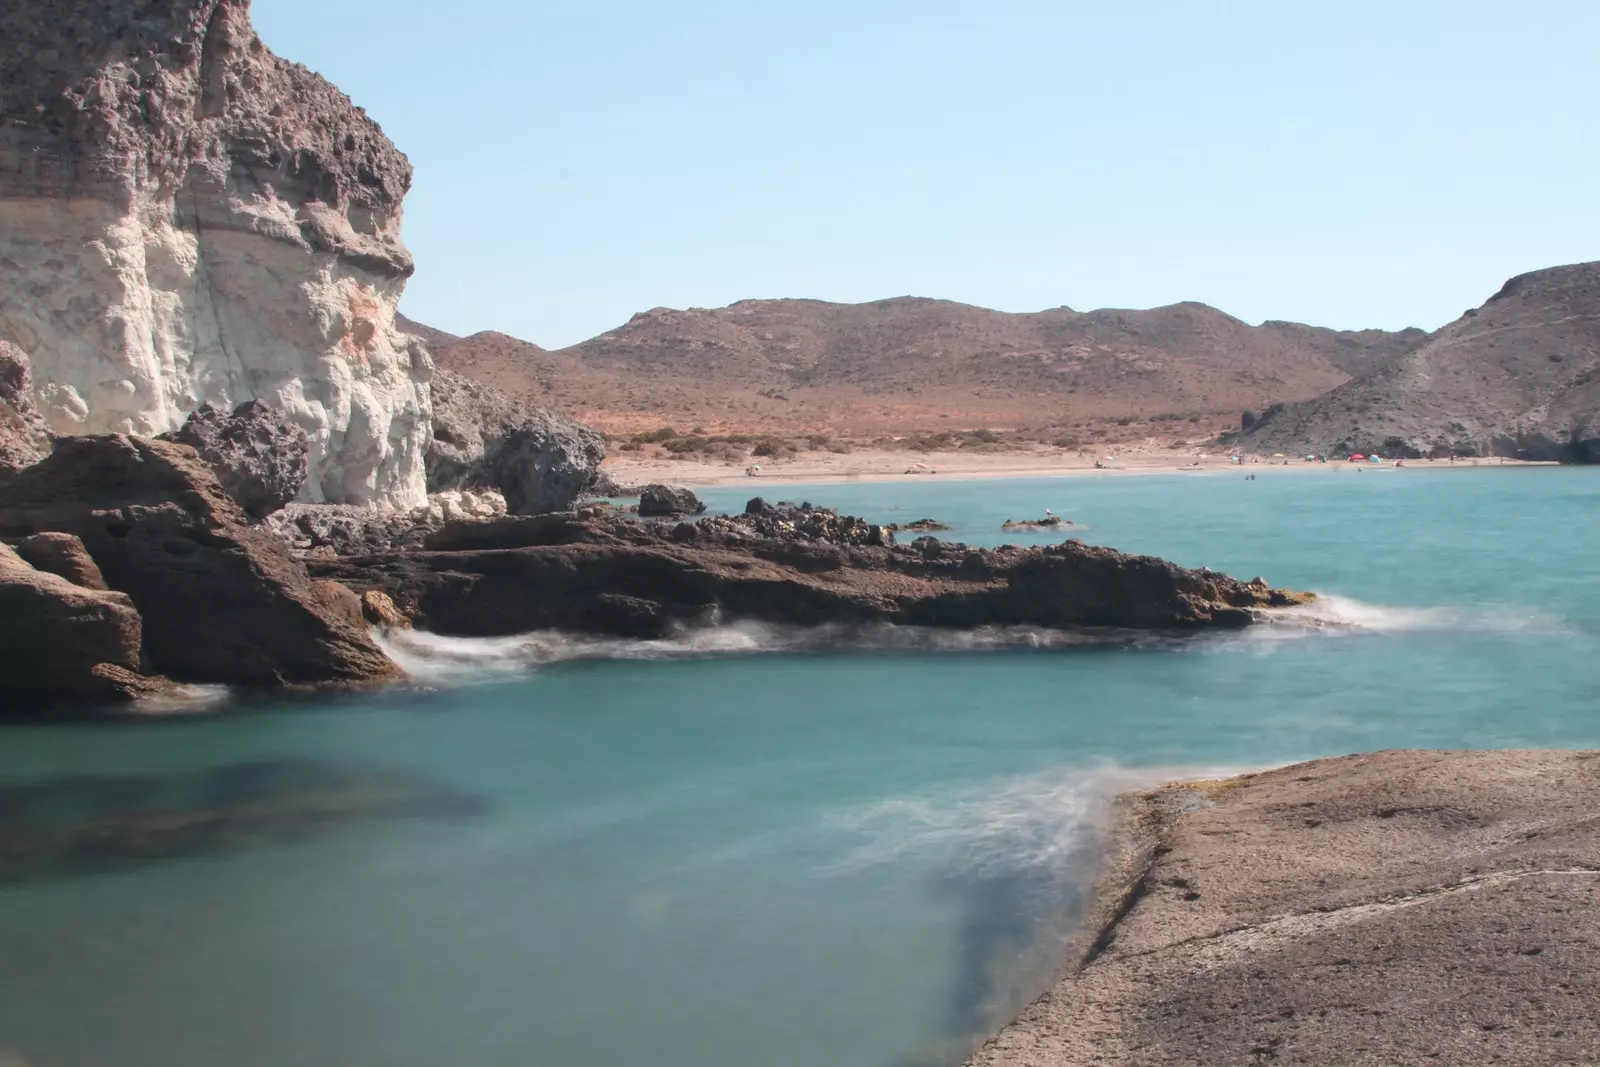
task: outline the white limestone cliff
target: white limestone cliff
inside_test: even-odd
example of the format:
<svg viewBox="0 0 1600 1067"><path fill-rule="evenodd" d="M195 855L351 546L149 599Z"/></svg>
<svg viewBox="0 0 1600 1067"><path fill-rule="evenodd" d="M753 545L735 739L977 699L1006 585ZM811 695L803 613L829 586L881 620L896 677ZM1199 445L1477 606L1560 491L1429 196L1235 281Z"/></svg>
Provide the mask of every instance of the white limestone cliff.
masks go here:
<svg viewBox="0 0 1600 1067"><path fill-rule="evenodd" d="M122 432L150 435L178 428L201 403L226 408L254 399L280 409L306 430L312 442L306 500L405 508L426 504L423 455L430 437L430 360L421 342L395 328L395 311L413 264L400 239L401 201L410 184L410 165L365 114L323 79L268 52L249 27L248 0L17 0L0 15L0 337L31 354L35 404L56 433Z"/></svg>

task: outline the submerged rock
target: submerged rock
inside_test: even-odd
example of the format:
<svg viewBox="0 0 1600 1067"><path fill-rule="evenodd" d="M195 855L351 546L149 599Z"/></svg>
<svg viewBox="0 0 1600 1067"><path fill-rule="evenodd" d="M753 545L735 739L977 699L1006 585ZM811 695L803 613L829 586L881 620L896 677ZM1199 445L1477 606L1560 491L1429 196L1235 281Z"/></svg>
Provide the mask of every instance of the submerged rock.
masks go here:
<svg viewBox="0 0 1600 1067"><path fill-rule="evenodd" d="M706 506L689 487L651 483L641 487L638 514L642 517L683 516L704 513Z"/></svg>
<svg viewBox="0 0 1600 1067"><path fill-rule="evenodd" d="M192 414L179 431L162 437L194 448L213 470L225 491L251 516L260 520L298 498L308 477L309 438L303 429L258 401L248 401L229 414L207 405Z"/></svg>
<svg viewBox="0 0 1600 1067"><path fill-rule="evenodd" d="M1039 519L1020 521L1008 520L1002 524L1002 531L1052 530L1075 525L1058 516L1050 515Z"/></svg>
<svg viewBox="0 0 1600 1067"><path fill-rule="evenodd" d="M25 537L46 531L78 536L110 587L128 595L143 620L143 653L153 669L181 681L251 686L350 684L397 678L401 674L363 630L332 614L311 590L312 578L278 538L248 523L242 510L222 489L210 468L187 446L149 439L101 435L60 439L51 457L33 467L0 477L0 536Z"/></svg>

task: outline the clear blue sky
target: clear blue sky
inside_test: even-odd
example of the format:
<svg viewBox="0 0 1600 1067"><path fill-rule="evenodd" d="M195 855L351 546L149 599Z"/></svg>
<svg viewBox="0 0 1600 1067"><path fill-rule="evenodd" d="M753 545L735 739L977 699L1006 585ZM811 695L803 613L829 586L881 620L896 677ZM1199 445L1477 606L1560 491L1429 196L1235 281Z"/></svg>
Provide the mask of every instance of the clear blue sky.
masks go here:
<svg viewBox="0 0 1600 1067"><path fill-rule="evenodd" d="M1406 0L1141 2L1045 0L810 0L806 2L587 0L254 0L256 28L273 49L332 78L382 124L417 167L404 230L420 267L402 307L416 318L458 333L493 327L553 348L586 338L653 306L718 306L746 297L805 296L854 302L910 293L1009 309L1147 307L1196 298L1248 320L1288 318L1344 328L1437 326L1484 299L1511 274L1600 256L1600 4L1592 0Z"/></svg>

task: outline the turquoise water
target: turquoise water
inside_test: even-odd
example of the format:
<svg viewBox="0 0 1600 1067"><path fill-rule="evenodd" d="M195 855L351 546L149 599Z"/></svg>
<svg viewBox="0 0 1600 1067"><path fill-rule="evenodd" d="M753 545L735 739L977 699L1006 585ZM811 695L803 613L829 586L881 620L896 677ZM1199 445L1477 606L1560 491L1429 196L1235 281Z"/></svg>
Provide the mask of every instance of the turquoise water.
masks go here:
<svg viewBox="0 0 1600 1067"><path fill-rule="evenodd" d="M354 1067L581 1065L902 1067L958 1063L967 1043L1043 986L1071 927L1095 826L1110 792L1149 780L1390 746L1600 746L1600 471L1479 469L1166 476L770 488L883 520L940 517L971 543L1044 541L1044 535L1000 535L1000 522L1053 510L1085 525L1085 539L1331 594L1316 626L1290 622L1227 636L1052 646L1046 635L996 634L969 641L902 632L808 634L740 626L659 643L588 641L415 642L397 651L421 670L471 686L160 725L14 728L0 732L0 784L59 786L64 808L111 813L130 802L105 776L137 776L170 805L197 804L195 775L266 761L412 780L474 804L387 818L328 818L292 834L249 835L182 857L60 869L0 885L0 1046L41 1067ZM715 508L740 508L749 488L708 493ZM0 829L16 814L0 790Z"/></svg>

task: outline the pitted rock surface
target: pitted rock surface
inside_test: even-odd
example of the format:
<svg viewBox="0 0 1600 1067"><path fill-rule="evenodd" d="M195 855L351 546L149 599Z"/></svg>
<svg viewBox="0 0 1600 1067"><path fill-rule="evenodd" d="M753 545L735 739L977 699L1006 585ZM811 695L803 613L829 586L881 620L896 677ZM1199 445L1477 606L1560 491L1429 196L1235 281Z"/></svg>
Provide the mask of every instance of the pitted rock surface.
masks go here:
<svg viewBox="0 0 1600 1067"><path fill-rule="evenodd" d="M264 518L295 500L306 482L309 441L304 430L256 400L241 405L230 414L205 405L191 416L178 432L163 437L194 448L216 474L224 489L254 518Z"/></svg>

